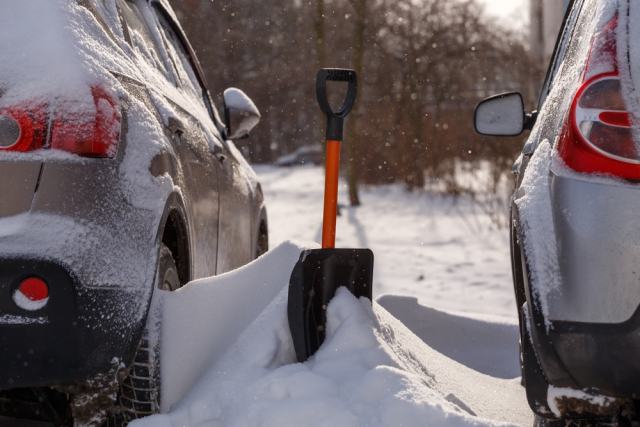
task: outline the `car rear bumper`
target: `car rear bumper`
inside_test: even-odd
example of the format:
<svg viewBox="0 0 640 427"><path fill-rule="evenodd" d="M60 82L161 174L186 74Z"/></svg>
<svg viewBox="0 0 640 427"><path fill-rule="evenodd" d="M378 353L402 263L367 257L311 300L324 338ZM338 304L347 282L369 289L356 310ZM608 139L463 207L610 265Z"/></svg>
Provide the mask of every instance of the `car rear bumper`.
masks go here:
<svg viewBox="0 0 640 427"><path fill-rule="evenodd" d="M16 388L79 384L97 375L111 370L116 358L127 366L132 360L141 335L143 326L135 313L146 304L145 296L121 289L102 289L83 286L69 269L55 261L34 259L26 257L0 258L0 390ZM17 306L11 297L24 278L34 276L44 279L49 287L49 300L43 308L35 311L28 311Z"/></svg>
<svg viewBox="0 0 640 427"><path fill-rule="evenodd" d="M577 174L554 173L553 168L550 177L550 188L555 236L548 236L557 240L560 287L547 301L549 319L553 321L612 324L618 324L629 319L640 305L640 223L637 216L640 211L640 188L634 184L627 184L604 178L598 181L586 180Z"/></svg>
<svg viewBox="0 0 640 427"><path fill-rule="evenodd" d="M629 320L618 324L604 324L569 322L552 322L552 327L548 334L552 346L562 364L568 373L582 389L596 389L598 393L614 397L633 398L640 396L640 309Z"/></svg>

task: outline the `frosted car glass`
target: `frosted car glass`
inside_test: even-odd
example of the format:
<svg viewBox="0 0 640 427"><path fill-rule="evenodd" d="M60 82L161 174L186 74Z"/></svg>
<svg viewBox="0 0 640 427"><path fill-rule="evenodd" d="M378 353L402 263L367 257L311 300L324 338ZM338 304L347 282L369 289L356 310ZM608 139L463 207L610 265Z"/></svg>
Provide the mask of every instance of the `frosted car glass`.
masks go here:
<svg viewBox="0 0 640 427"><path fill-rule="evenodd" d="M182 44L175 33L171 28L169 24L161 14L157 14L160 26L169 44L167 50L175 68L183 88L193 96L200 101L202 100L202 91L195 72L192 68L190 61L186 52Z"/></svg>
<svg viewBox="0 0 640 427"><path fill-rule="evenodd" d="M137 47L141 54L145 56L152 65L156 68L166 77L168 77L168 73L162 59L158 48L151 32L143 18L142 14L135 4L128 0L120 1L123 16L131 35L132 43Z"/></svg>

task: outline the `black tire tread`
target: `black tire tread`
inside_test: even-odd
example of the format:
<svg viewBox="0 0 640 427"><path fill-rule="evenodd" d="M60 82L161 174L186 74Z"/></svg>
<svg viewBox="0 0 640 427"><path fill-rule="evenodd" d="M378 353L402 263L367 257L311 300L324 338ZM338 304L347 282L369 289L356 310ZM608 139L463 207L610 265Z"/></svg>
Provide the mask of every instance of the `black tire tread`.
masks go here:
<svg viewBox="0 0 640 427"><path fill-rule="evenodd" d="M130 421L158 413L160 408L159 351L159 340L155 340L155 346L151 346L150 333L149 327L145 327L141 341L133 363L127 376L120 386L113 412L109 414L108 418L102 427L126 427ZM167 246L161 244L158 260L158 270L157 287L162 289L164 276L170 269L178 271L171 252Z"/></svg>

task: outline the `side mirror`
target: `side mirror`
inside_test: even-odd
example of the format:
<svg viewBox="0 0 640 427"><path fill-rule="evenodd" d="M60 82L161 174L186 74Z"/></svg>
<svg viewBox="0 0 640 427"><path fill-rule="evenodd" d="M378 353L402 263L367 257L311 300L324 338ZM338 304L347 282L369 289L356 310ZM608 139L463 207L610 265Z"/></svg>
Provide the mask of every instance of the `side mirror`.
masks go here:
<svg viewBox="0 0 640 427"><path fill-rule="evenodd" d="M236 88L229 88L224 91L225 124L227 133L226 138L232 140L243 139L249 137L250 131L259 123L261 116L256 106L244 92Z"/></svg>
<svg viewBox="0 0 640 427"><path fill-rule="evenodd" d="M537 115L535 112L530 115L525 115L523 99L520 93L516 92L510 92L493 96L482 101L476 106L474 117L474 123L475 131L481 135L500 136L515 136L519 135L526 129L531 129Z"/></svg>

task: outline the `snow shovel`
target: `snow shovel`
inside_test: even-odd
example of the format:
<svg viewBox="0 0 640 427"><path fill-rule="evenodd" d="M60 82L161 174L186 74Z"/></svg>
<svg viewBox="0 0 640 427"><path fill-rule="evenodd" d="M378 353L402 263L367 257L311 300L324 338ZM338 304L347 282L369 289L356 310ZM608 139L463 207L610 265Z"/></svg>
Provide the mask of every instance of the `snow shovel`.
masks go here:
<svg viewBox="0 0 640 427"><path fill-rule="evenodd" d="M288 320L298 361L303 362L316 352L325 339L326 329L326 311L328 304L340 286L346 287L358 298L363 296L372 299L373 253L368 249L335 249L335 241L339 169L340 146L343 136L343 127L344 119L353 107L357 92L357 76L354 70L338 69L322 69L317 72L316 92L319 105L327 120L326 130L327 148L322 241L322 249L304 250L293 270L290 280L288 299ZM327 81L348 82L347 97L337 114L333 112L328 102L326 90Z"/></svg>

